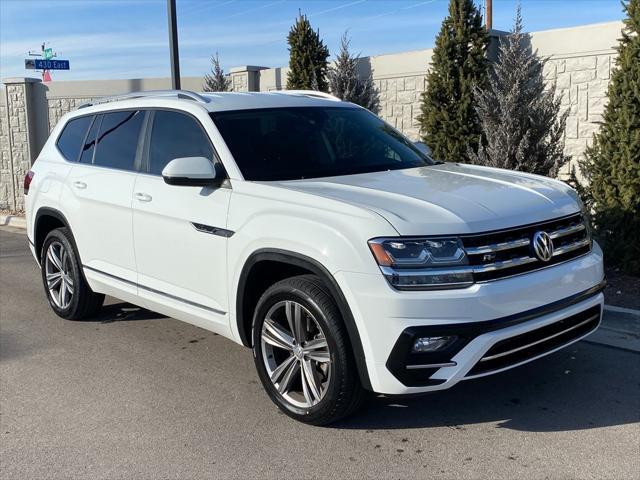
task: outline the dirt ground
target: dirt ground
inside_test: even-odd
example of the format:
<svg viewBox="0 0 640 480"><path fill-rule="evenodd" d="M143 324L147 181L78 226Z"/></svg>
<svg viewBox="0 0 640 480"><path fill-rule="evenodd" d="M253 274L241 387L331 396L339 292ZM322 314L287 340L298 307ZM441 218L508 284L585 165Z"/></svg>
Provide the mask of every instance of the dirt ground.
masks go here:
<svg viewBox="0 0 640 480"><path fill-rule="evenodd" d="M622 307L636 309L640 309L640 277L626 274L622 272L618 268L606 267L607 286L605 290L605 300L607 304Z"/></svg>

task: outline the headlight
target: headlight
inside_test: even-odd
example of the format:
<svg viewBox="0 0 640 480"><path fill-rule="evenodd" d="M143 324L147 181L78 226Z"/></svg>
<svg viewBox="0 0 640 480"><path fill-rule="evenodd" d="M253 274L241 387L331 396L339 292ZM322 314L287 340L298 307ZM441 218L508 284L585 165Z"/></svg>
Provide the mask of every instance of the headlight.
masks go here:
<svg viewBox="0 0 640 480"><path fill-rule="evenodd" d="M468 265L468 261L460 239L455 236L445 238L425 238L407 239L399 238L373 239L368 242L372 252L383 273L392 286L399 289L423 289L456 288L466 287L473 283L472 269Z"/></svg>

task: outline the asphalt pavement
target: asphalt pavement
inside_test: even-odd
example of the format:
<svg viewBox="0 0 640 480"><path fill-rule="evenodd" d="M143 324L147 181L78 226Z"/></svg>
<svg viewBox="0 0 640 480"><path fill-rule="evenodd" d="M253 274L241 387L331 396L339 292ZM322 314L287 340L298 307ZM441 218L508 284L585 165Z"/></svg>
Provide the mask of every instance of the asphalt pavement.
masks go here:
<svg viewBox="0 0 640 480"><path fill-rule="evenodd" d="M205 330L111 299L98 317L86 322L64 321L53 314L46 302L37 266L28 250L26 236L0 228L0 476L4 479L115 478L246 478L488 478L492 479L541 478L637 479L640 475L640 355L630 350L582 341L545 358L498 375L462 383L447 391L405 400L375 398L357 416L328 428L304 426L279 413L262 389L253 366L250 351Z"/></svg>

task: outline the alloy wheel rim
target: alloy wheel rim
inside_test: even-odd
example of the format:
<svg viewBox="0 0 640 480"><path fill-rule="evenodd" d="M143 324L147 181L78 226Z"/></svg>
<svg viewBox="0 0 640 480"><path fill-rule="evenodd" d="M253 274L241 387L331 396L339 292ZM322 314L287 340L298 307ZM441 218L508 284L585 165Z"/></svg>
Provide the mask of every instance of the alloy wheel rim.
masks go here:
<svg viewBox="0 0 640 480"><path fill-rule="evenodd" d="M329 347L324 332L315 318L305 307L294 301L279 301L270 308L265 317L261 332L261 342L263 361L270 379L277 392L288 402L297 407L308 408L318 404L324 397L328 389L331 379L332 365Z"/></svg>
<svg viewBox="0 0 640 480"><path fill-rule="evenodd" d="M74 292L74 283L72 273L71 259L69 253L62 243L55 241L49 245L46 253L45 264L45 273L48 291L51 299L58 308L65 309L69 306L72 300Z"/></svg>

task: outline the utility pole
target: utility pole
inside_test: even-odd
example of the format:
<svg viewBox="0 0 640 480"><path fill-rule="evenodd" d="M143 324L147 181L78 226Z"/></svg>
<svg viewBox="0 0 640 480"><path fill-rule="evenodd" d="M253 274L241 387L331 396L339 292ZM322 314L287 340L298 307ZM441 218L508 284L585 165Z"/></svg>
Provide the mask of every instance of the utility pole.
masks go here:
<svg viewBox="0 0 640 480"><path fill-rule="evenodd" d="M172 89L180 89L180 75L179 62L178 39L176 9L176 4L175 0L167 0L168 21L169 31L170 54L171 68L171 73Z"/></svg>
<svg viewBox="0 0 640 480"><path fill-rule="evenodd" d="M487 31L491 31L492 29L492 0L485 0L485 24Z"/></svg>

